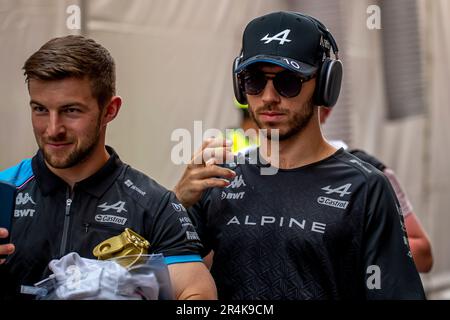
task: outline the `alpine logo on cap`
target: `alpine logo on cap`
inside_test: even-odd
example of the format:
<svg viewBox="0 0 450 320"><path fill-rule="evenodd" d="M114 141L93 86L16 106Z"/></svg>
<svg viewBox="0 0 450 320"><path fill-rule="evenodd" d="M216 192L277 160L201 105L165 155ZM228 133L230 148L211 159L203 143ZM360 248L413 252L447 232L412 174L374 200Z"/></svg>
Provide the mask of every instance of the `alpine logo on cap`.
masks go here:
<svg viewBox="0 0 450 320"><path fill-rule="evenodd" d="M272 37L269 37L269 33L262 38L261 41L265 41L264 44L267 44L273 41L279 41L280 45L282 45L286 42L291 42L291 40L287 38L291 30L290 29L286 29L286 30L280 32Z"/></svg>

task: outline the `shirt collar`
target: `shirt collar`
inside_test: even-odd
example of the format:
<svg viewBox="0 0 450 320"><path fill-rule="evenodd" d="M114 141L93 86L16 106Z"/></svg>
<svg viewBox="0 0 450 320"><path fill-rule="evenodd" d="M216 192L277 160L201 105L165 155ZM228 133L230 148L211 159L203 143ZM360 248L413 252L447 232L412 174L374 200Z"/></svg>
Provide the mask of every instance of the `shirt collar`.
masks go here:
<svg viewBox="0 0 450 320"><path fill-rule="evenodd" d="M106 192L110 185L114 182L121 171L120 169L123 164L118 155L113 148L106 146L106 150L110 155L110 157L103 167L98 170L98 171L89 177L75 184L75 191L80 189L98 198L102 196ZM50 170L45 163L42 151L39 150L32 160L32 167L38 184L44 196L53 193L61 189L67 190L68 184L52 172Z"/></svg>

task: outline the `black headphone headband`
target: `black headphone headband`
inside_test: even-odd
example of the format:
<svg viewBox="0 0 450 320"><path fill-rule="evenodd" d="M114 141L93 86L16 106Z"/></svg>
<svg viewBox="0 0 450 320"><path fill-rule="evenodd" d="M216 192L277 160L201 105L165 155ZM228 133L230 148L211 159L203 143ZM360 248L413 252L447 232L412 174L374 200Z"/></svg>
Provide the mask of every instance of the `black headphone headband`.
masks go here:
<svg viewBox="0 0 450 320"><path fill-rule="evenodd" d="M333 36L329 30L322 22L315 18L311 16L309 16L299 13L295 13L295 14L306 18L315 23L318 28L322 34L324 40L328 42L329 44L330 45L324 44L323 46L326 52L328 51L329 53L330 49L332 49L334 56L335 54L336 59L339 59L338 54L338 47L336 42Z"/></svg>

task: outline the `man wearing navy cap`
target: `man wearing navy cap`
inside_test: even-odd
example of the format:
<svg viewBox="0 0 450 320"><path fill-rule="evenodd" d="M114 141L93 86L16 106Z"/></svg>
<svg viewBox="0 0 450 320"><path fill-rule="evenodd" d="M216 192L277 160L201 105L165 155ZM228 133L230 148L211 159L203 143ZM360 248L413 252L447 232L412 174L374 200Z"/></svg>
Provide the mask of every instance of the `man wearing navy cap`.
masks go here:
<svg viewBox="0 0 450 320"><path fill-rule="evenodd" d="M343 67L337 56L338 48L332 35L322 23L309 16L292 12L275 12L252 20L244 30L242 51L234 63L234 86L236 100L242 104L248 103L250 114L260 129L268 129L268 151L275 129L279 137L278 172L273 175L261 175L260 169L272 158L263 158L267 153L262 143L258 161L252 163L250 154L247 163L218 166L211 161L201 164L190 163L175 189L178 199L189 209L205 247L204 255L213 253L211 272L215 279L220 299L424 299L424 291L411 255L398 202L391 187L381 172L342 149L337 150L324 139L320 126L318 106L333 107L339 95ZM203 146L202 153L227 147L225 142L214 141Z"/></svg>

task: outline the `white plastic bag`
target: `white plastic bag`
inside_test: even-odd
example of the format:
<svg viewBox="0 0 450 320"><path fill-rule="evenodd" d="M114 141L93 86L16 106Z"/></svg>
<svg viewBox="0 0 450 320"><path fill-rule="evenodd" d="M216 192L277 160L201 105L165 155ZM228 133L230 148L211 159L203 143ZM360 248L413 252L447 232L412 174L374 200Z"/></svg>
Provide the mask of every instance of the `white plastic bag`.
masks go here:
<svg viewBox="0 0 450 320"><path fill-rule="evenodd" d="M145 300L172 299L172 294L167 267L161 254L135 256L138 262L128 269L123 267L123 259L134 259L129 256L104 260L95 260L80 257L77 253L73 252L57 260L52 260L49 264L49 269L53 272L51 276L35 284L34 290L24 289L30 293L36 294L38 299L55 300Z"/></svg>

